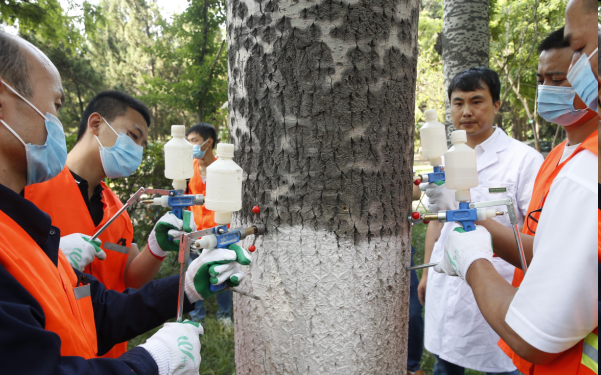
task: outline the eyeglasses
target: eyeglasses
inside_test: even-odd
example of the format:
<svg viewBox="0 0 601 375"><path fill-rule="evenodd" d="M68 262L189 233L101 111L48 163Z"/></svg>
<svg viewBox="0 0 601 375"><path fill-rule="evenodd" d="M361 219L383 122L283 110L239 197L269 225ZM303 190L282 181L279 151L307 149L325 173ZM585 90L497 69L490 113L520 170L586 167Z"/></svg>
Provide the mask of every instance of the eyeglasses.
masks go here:
<svg viewBox="0 0 601 375"><path fill-rule="evenodd" d="M535 213L541 213L543 209L542 207L539 209L538 209L531 211L528 215L526 219L526 223L528 230L534 234L536 234L536 231L531 229L529 223L530 218L532 220L538 225L538 220L532 215ZM540 214L538 217L540 218Z"/></svg>

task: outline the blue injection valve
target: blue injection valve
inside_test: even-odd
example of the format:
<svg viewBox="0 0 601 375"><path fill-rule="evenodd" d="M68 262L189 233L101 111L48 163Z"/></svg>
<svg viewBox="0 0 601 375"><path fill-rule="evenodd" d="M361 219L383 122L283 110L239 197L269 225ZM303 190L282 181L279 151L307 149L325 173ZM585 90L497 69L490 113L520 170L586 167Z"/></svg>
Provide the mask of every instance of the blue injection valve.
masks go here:
<svg viewBox="0 0 601 375"><path fill-rule="evenodd" d="M206 234L196 243L198 248L209 249L219 248L226 249L229 245L234 244L244 239L249 235L255 235L255 242L257 236L265 233L265 224L254 224L253 226L246 228L240 228L228 229L227 225L218 226L205 230L211 232L210 234ZM217 285L210 285L210 291L215 292L220 291L226 287L225 283ZM252 248L256 249L253 242Z"/></svg>
<svg viewBox="0 0 601 375"><path fill-rule="evenodd" d="M419 174L417 179L414 180L414 184L419 186L422 183L434 183L440 181L445 181L445 172L441 170L443 168L440 166L435 166L433 167L433 171L432 173L424 174Z"/></svg>
<svg viewBox="0 0 601 375"><path fill-rule="evenodd" d="M456 222L462 225L465 231L467 232L475 230L475 221L481 220L507 214L503 211L497 211L491 208L471 208L472 202L459 202L459 210L439 211L438 213L428 214L412 213L411 220L416 221L420 221L427 223L434 220L441 222Z"/></svg>
<svg viewBox="0 0 601 375"><path fill-rule="evenodd" d="M504 215L508 215L514 235L518 250L521 268L525 275L527 268L527 264L521 239L518 227L518 221L515 210L514 203L512 198L506 198L506 199L482 202L459 202L459 210L441 211L434 213L422 214L415 212L409 216L409 220L415 224L421 222L427 223L431 221L447 222L454 221L462 225L466 232L475 230L475 221L483 220L497 216ZM431 263L429 264L412 267L408 267L407 270L430 267L434 266L439 263ZM505 206L508 211L498 211L489 207Z"/></svg>
<svg viewBox="0 0 601 375"><path fill-rule="evenodd" d="M183 190L150 189L145 189L145 193L150 194L158 194L162 196L155 198L141 201L145 204L159 205L165 207L171 208L173 213L177 218L182 219L182 210L191 206L204 204L204 195L186 195Z"/></svg>

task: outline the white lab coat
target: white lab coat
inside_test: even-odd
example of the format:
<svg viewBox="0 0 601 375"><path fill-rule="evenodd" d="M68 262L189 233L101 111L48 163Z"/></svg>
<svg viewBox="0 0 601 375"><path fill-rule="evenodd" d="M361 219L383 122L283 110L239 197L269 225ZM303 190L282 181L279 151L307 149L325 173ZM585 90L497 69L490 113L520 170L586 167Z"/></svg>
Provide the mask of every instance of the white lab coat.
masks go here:
<svg viewBox="0 0 601 375"><path fill-rule="evenodd" d="M511 360L497 345L499 338L481 314L469 285L458 277L452 277L438 273L431 269L428 273L425 313L425 346L427 350L452 363L467 368L487 372L503 372L516 370ZM534 149L508 136L500 129L496 128L493 134L485 141L476 147L479 186L470 190L472 202L496 200L513 197L520 228L526 215L536 176L543 161L542 155ZM452 228L452 223L446 223L443 227L440 238L434 245L431 262L441 262L446 240ZM496 270L511 284L515 268L496 256L493 260ZM505 215L495 219L510 228L509 217ZM508 191L499 193L490 193L489 188L505 187ZM504 211L504 206L494 207L499 211Z"/></svg>

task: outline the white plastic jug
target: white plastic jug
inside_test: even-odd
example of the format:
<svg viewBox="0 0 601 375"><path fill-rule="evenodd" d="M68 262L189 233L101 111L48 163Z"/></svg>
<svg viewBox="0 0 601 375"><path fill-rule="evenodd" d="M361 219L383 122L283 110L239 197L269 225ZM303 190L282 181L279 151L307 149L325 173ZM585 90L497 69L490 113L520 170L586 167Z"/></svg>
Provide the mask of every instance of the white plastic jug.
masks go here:
<svg viewBox="0 0 601 375"><path fill-rule="evenodd" d="M184 190L186 187L186 179L192 178L194 174L193 165L193 145L188 142L185 138L185 125L172 125L171 130L172 139L164 145L165 161L165 177L173 180L173 187L177 190Z"/></svg>
<svg viewBox="0 0 601 375"><path fill-rule="evenodd" d="M233 160L235 146L232 144L218 143L216 153L218 159L207 167L206 185L205 208L215 212L215 222L220 225L229 224L231 221L231 213L242 209L242 182L243 170Z"/></svg>
<svg viewBox="0 0 601 375"><path fill-rule="evenodd" d="M422 147L422 156L429 159L432 166L438 166L442 165L442 160L441 158L448 149L447 147L446 132L445 126L441 123L437 121L437 112L433 109L424 111L426 122L420 130L421 143Z"/></svg>
<svg viewBox="0 0 601 375"><path fill-rule="evenodd" d="M465 202L470 201L470 196L469 189L478 186L478 181L476 159L476 152L470 147L466 145L467 139L465 130L456 130L451 135L451 140L454 146L444 154L445 160L445 165L446 179L445 184L448 189L452 190L456 190L456 200L460 202Z"/></svg>

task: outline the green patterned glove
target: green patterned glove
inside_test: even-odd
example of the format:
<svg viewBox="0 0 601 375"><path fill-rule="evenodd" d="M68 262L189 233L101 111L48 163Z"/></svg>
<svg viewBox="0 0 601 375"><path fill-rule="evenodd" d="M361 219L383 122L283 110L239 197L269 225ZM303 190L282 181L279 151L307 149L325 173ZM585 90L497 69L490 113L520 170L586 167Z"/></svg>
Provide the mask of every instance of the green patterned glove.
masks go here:
<svg viewBox="0 0 601 375"><path fill-rule="evenodd" d="M251 262L250 253L245 250L236 244L232 244L226 249L205 249L200 256L191 263L186 274L186 281L185 290L190 302L208 298L225 290L214 292L210 291L210 284L218 285L224 282L231 287L237 287L246 275L239 269L239 265L249 265Z"/></svg>

